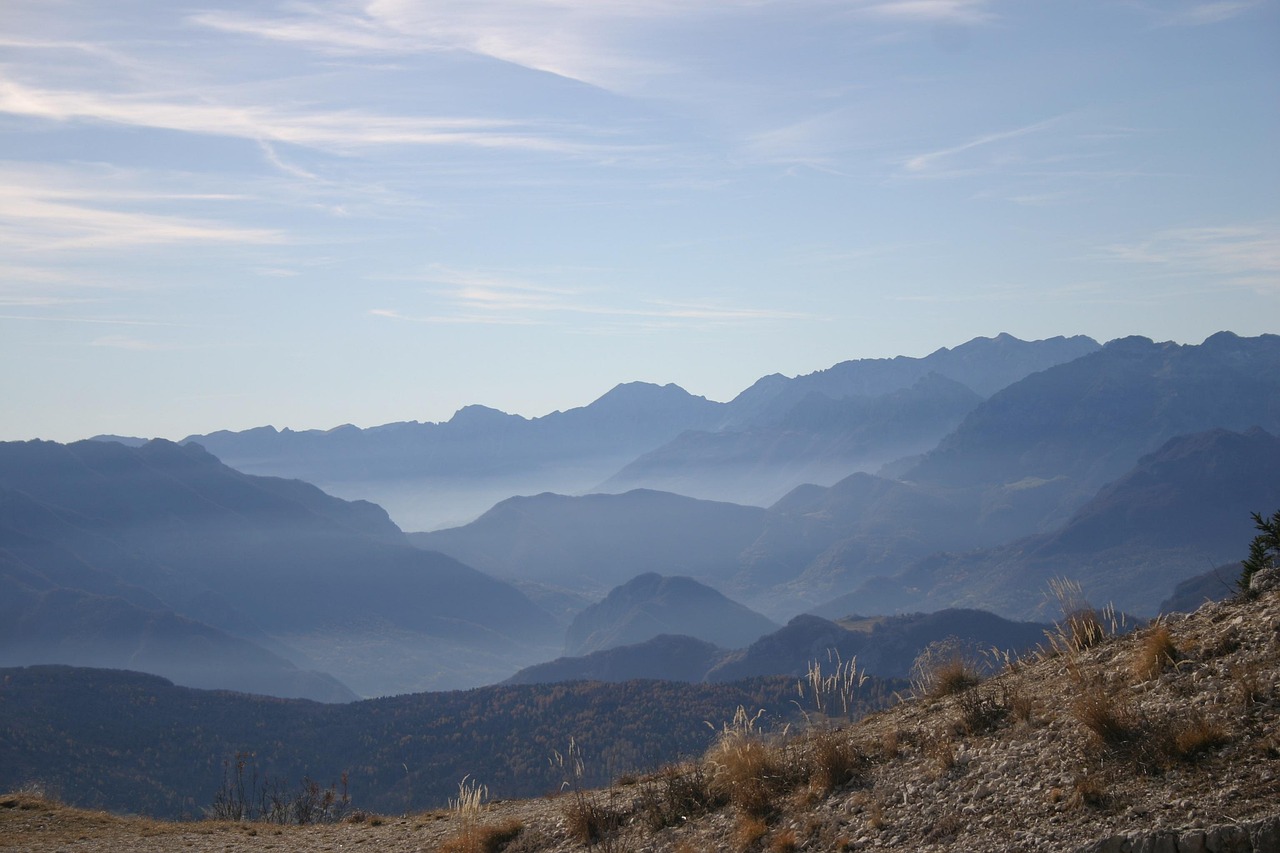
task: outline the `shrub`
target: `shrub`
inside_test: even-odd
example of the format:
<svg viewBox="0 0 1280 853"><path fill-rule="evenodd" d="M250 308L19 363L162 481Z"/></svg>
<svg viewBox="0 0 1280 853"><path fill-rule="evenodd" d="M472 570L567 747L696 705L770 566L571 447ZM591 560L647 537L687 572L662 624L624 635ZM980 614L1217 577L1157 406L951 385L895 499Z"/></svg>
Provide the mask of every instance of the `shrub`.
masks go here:
<svg viewBox="0 0 1280 853"><path fill-rule="evenodd" d="M708 813L723 805L726 801L712 789L711 778L705 766L699 763L684 765L668 765L652 776L640 780L639 812L648 826L655 831L670 826L678 825L689 819Z"/></svg>
<svg viewBox="0 0 1280 853"><path fill-rule="evenodd" d="M1004 698L993 690L975 689L964 693L958 698L959 719L958 723L961 730L967 735L979 735L993 730L1009 716L1010 710Z"/></svg>
<svg viewBox="0 0 1280 853"><path fill-rule="evenodd" d="M1265 518L1259 513L1252 513L1251 516L1259 533L1251 540L1248 557L1242 561L1242 570L1237 585L1240 593L1247 597L1252 595L1251 584L1252 578L1258 571L1275 568L1280 560L1280 509L1269 518Z"/></svg>

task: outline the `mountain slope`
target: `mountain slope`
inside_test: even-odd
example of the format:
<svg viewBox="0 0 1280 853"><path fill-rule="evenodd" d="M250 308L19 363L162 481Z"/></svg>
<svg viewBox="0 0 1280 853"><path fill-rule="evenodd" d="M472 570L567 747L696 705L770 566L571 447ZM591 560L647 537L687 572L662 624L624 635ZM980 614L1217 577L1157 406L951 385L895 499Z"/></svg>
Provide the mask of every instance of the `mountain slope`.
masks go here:
<svg viewBox="0 0 1280 853"><path fill-rule="evenodd" d="M1280 335L1244 338L1222 331L1198 346L1155 343L1139 336L1112 341L1097 352L1034 374L1002 390L972 411L952 434L905 475L905 479L948 485L996 484L1066 476L1075 481L1083 498L1127 470L1144 454L1150 453L1175 436L1219 427L1239 431L1255 426L1280 431Z"/></svg>
<svg viewBox="0 0 1280 853"><path fill-rule="evenodd" d="M1056 531L1025 538L1001 547L964 554L938 554L922 560L896 576L869 583L843 599L840 606L858 610L983 605L1010 616L1034 616L1050 578L1066 574L1082 583L1087 596L1098 602L1111 602L1126 612L1151 616L1178 582L1240 557L1252 534L1251 512L1280 505L1280 438L1256 427L1242 434L1221 429L1170 439L1156 452L1143 457L1133 469L1104 488Z"/></svg>
<svg viewBox="0 0 1280 853"><path fill-rule="evenodd" d="M575 497L551 494L512 498L498 504L470 525L443 531L409 534L409 540L420 547L443 552L496 576L562 585L603 595L607 590L635 576L652 571L705 578L726 576L736 570L735 555L753 542L767 513L759 508L699 500L661 492L638 490L619 495L597 494Z"/></svg>

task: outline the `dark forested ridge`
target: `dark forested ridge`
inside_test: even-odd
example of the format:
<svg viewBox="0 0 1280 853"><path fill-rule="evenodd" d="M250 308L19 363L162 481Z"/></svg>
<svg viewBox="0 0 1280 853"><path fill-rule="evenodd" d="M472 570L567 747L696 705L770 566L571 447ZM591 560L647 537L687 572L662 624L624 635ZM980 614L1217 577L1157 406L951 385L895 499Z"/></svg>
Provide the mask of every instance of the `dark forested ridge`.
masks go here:
<svg viewBox="0 0 1280 853"><path fill-rule="evenodd" d="M0 669L0 791L37 781L72 804L164 816L199 816L223 781L223 762L247 752L257 773L297 784L305 775L325 786L347 772L355 806L388 813L443 806L466 774L488 786L493 797L538 796L558 789L564 778L548 761L574 738L585 760L585 785L604 784L620 773L653 768L664 762L703 752L719 724L730 720L738 706L765 710L767 719L779 721L797 716L795 678L775 677L712 685L654 681L495 686L465 691L415 694L337 705L183 688L158 677L120 671L49 666ZM886 706L904 683L872 679L860 691L861 712Z"/></svg>

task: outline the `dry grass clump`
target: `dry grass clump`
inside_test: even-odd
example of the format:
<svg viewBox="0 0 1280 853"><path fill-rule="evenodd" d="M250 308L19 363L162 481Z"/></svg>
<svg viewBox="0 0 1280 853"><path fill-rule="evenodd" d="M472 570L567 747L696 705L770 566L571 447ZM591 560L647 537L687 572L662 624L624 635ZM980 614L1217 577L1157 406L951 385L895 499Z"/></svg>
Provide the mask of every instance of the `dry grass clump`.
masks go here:
<svg viewBox="0 0 1280 853"><path fill-rule="evenodd" d="M1138 681L1146 681L1156 678L1168 667L1176 664L1180 657L1180 653L1173 640L1172 634L1167 624L1159 622L1148 631L1137 646L1131 664L1131 672Z"/></svg>
<svg viewBox="0 0 1280 853"><path fill-rule="evenodd" d="M1070 806L1077 807L1105 808L1110 805L1112 798L1103 779L1097 773L1088 773L1077 776L1073 781L1069 802Z"/></svg>
<svg viewBox="0 0 1280 853"><path fill-rule="evenodd" d="M913 662L911 673L912 690L915 695L939 698L958 694L982 682L979 667L974 656L954 637L928 644Z"/></svg>
<svg viewBox="0 0 1280 853"><path fill-rule="evenodd" d="M1172 737L1172 744L1175 756L1184 761L1193 760L1205 753L1230 743L1230 735L1223 726L1208 721L1202 716L1196 715L1175 730Z"/></svg>
<svg viewBox="0 0 1280 853"><path fill-rule="evenodd" d="M740 706L733 722L725 725L720 736L705 755L705 766L711 771L707 792L697 798L711 807L727 802L748 816L769 820L778 813L787 795L802 788L810 800L826 795L858 778L869 759L847 733L837 730L812 729L796 737L770 737L756 728L758 717L752 718Z"/></svg>
<svg viewBox="0 0 1280 853"><path fill-rule="evenodd" d="M792 787L793 766L781 744L769 741L757 734L735 734L721 738L708 752L707 761L713 769L712 791L748 815L766 817L773 815L777 809L780 797Z"/></svg>
<svg viewBox="0 0 1280 853"><path fill-rule="evenodd" d="M1120 702L1100 684L1094 683L1085 686L1072 708L1073 715L1092 735L1099 745L1115 750L1121 750L1134 743L1141 733L1143 721L1131 707Z"/></svg>
<svg viewBox="0 0 1280 853"><path fill-rule="evenodd" d="M484 802L488 796L488 789L468 776L459 783L459 798L449 800L449 809L463 825L458 833L441 842L439 849L442 853L499 853L521 834L524 825L518 820L512 819L497 824L485 825L480 820L484 810Z"/></svg>
<svg viewBox="0 0 1280 853"><path fill-rule="evenodd" d="M965 734L973 736L984 734L995 729L1009 717L1011 700L1006 689L1003 694L993 689L973 689L961 694L957 702L959 717L957 724L959 730Z"/></svg>
<svg viewBox="0 0 1280 853"><path fill-rule="evenodd" d="M1113 636L1124 629L1123 620L1110 605L1101 611L1096 610L1083 594L1081 585L1077 581L1056 577L1049 582L1049 596L1057 602L1062 618L1047 635L1049 654L1063 654L1071 656L1097 645L1109 636Z"/></svg>
<svg viewBox="0 0 1280 853"><path fill-rule="evenodd" d="M867 758L845 733L819 730L810 732L803 737L802 747L804 758L804 773L811 789L827 794L853 781L867 763Z"/></svg>
<svg viewBox="0 0 1280 853"><path fill-rule="evenodd" d="M737 823L734 833L734 847L740 851L747 851L753 849L768 834L768 824L760 818L755 816L743 814Z"/></svg>
<svg viewBox="0 0 1280 853"><path fill-rule="evenodd" d="M438 848L439 853L500 853L508 848L524 830L523 824L518 819L511 819L500 823L491 825L476 825L468 827L460 834L444 840Z"/></svg>

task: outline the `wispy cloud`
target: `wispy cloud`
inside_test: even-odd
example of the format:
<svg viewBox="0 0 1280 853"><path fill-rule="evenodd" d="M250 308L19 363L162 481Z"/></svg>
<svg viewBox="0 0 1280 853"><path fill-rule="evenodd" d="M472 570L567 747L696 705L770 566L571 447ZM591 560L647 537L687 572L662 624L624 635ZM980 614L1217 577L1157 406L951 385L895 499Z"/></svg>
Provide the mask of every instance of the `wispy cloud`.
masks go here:
<svg viewBox="0 0 1280 853"><path fill-rule="evenodd" d="M1268 0L1218 0L1214 2L1197 2L1177 4L1162 4L1152 9L1163 25L1170 26L1200 26L1220 23L1234 18L1265 5Z"/></svg>
<svg viewBox="0 0 1280 853"><path fill-rule="evenodd" d="M1273 222L1251 224L1173 229L1160 232L1142 241L1107 247L1111 256L1130 262L1155 266L1177 274L1209 275L1218 280L1280 293L1280 224Z"/></svg>
<svg viewBox="0 0 1280 853"><path fill-rule="evenodd" d="M810 314L734 305L718 301L678 300L627 300L602 290L542 285L504 273L439 269L426 276L430 291L441 298L433 311L416 312L393 308L375 308L368 311L370 315L393 320L446 324L540 325L562 322L570 318L590 317L608 321L660 320L689 323L732 323L810 319Z"/></svg>
<svg viewBox="0 0 1280 853"><path fill-rule="evenodd" d="M872 3L865 8L866 12L876 16L914 22L968 24L981 24L994 20L996 16L988 9L992 4L991 0L891 0L891 2Z"/></svg>
<svg viewBox="0 0 1280 853"><path fill-rule="evenodd" d="M287 143L342 152L372 146L399 145L465 146L498 149L516 149L579 155L600 151L605 145L572 140L513 120L460 117L423 117L384 115L354 110L318 111L287 111L260 105L213 104L197 100L166 100L154 95L121 95L87 91L44 89L26 86L11 79L0 79L0 113L58 121L95 121L200 134Z"/></svg>
<svg viewBox="0 0 1280 853"><path fill-rule="evenodd" d="M241 227L211 220L136 209L155 203L179 200L224 201L233 197L219 194L186 195L170 191L151 193L136 187L125 188L92 182L92 173L36 167L25 172L19 164L0 166L0 246L27 252L81 249L121 249L149 245L176 244L265 244L286 242L285 234L276 230Z"/></svg>
<svg viewBox="0 0 1280 853"><path fill-rule="evenodd" d="M1015 128L983 135L954 146L911 156L903 161L902 170L905 174L918 177L953 176L957 174L969 174L976 170L972 167L958 167L952 162L958 155L990 146L994 144L1039 133L1059 123L1063 117L1056 117Z"/></svg>

